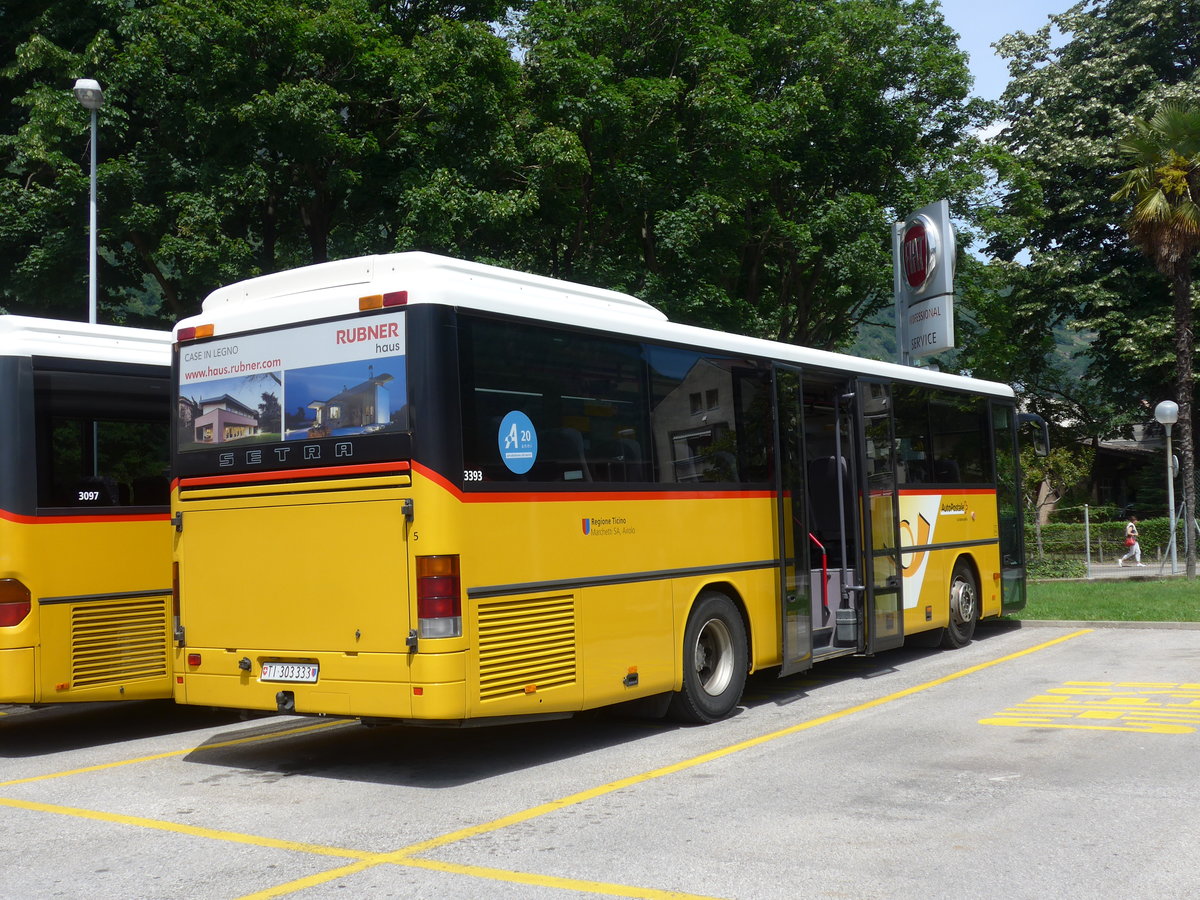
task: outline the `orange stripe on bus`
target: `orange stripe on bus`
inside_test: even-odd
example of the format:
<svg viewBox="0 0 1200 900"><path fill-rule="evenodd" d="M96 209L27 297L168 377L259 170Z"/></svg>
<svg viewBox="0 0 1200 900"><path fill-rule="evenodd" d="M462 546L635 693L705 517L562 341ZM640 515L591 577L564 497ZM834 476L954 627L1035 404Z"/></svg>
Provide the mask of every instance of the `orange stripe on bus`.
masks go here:
<svg viewBox="0 0 1200 900"><path fill-rule="evenodd" d="M950 486L941 488L925 489L913 489L901 487L898 491L900 496L916 496L920 495L935 496L968 495L993 495L997 492L995 488L969 488L961 489Z"/></svg>
<svg viewBox="0 0 1200 900"><path fill-rule="evenodd" d="M414 472L431 481L460 501L466 503L480 503L614 501L688 500L701 499L738 499L771 498L776 495L773 490L705 491L569 491L506 492L502 493L464 492L439 473L415 461L411 465Z"/></svg>
<svg viewBox="0 0 1200 900"><path fill-rule="evenodd" d="M397 462L371 463L331 467L250 472L223 475L188 477L176 479L175 486L185 488L246 483L256 483L292 480L302 481L334 476L397 473L410 471L409 462L395 461Z"/></svg>
<svg viewBox="0 0 1200 900"><path fill-rule="evenodd" d="M17 524L37 525L102 523L123 522L156 521L167 521L170 517L168 513L122 514L104 515L50 515L32 516L13 513L6 510L0 509L0 520L8 521Z"/></svg>

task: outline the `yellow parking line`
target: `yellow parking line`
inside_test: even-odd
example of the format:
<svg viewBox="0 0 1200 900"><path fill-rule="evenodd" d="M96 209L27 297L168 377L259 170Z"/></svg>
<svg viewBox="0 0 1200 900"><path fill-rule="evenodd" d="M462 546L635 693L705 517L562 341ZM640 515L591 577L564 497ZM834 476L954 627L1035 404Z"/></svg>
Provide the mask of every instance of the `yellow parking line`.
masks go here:
<svg viewBox="0 0 1200 900"><path fill-rule="evenodd" d="M195 752L218 749L270 740L336 726L356 723L357 720L339 720L324 721L314 724L242 738L228 740L196 747L85 767L53 773L0 782L0 787L5 787L54 779L79 774L101 771L135 764L188 755Z"/></svg>
<svg viewBox="0 0 1200 900"><path fill-rule="evenodd" d="M377 864L383 861L383 855L371 852L277 839L141 817L0 797L0 806L45 813L50 813L116 824L132 826L204 838L319 855L373 860Z"/></svg>
<svg viewBox="0 0 1200 900"><path fill-rule="evenodd" d="M414 855L514 825L630 787L689 769L713 761L901 699L1040 651L1092 632L1092 629L1083 629L1034 646L837 712L822 716L685 760L580 792L484 823L459 830L397 850L387 855L386 862L434 868L433 861L413 859ZM325 873L331 877L315 883L319 875L281 885L268 891L245 896L242 900L257 900L279 896L339 877L335 872ZM532 885L548 885L543 876L519 873L505 873L505 880ZM467 874L492 871L447 864L437 864L437 868ZM620 893L616 896L643 897L681 896L668 894ZM599 891L574 882L571 889ZM355 868L360 872L370 864ZM494 877L481 873L479 877ZM606 888L619 889L614 885Z"/></svg>
<svg viewBox="0 0 1200 900"><path fill-rule="evenodd" d="M647 772L624 778L505 816L386 853L371 852L296 842L131 816L0 797L0 806L88 819L276 849L353 859L352 863L248 895L245 900L283 896L314 885L325 883L387 863L520 884L566 889L606 895L661 900L668 898L696 898L692 895L637 887L586 881L414 858L418 854L517 824L627 788L676 773L907 697L1091 633L1091 629L1083 629L1011 654L897 692ZM259 742L347 723L354 720L333 720L293 729L215 743L194 748L0 783L3 787L185 755L189 753Z"/></svg>
<svg viewBox="0 0 1200 900"><path fill-rule="evenodd" d="M997 659L976 665L944 677L896 692L837 712L822 716L676 763L590 789L485 823L463 829L407 847L396 853L403 855L413 855L510 826L635 785L676 773L716 760L904 698L1039 651L1089 633L1093 629L1084 629Z"/></svg>
<svg viewBox="0 0 1200 900"><path fill-rule="evenodd" d="M718 900L709 896L634 886L608 883L431 860L407 858L393 852L372 860L366 860L298 879L269 889L244 896L239 900L267 900L310 888L386 863L446 873L529 886L545 887L599 895L632 898L639 900Z"/></svg>

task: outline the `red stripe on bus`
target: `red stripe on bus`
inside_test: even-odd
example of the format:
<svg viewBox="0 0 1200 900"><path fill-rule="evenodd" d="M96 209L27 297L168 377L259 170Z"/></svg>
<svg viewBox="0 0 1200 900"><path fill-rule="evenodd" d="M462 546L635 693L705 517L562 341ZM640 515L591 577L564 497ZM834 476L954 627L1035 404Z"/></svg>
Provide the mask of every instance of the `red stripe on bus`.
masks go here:
<svg viewBox="0 0 1200 900"><path fill-rule="evenodd" d="M411 471L409 462L398 462L372 463L332 467L252 472L223 475L177 478L174 487L188 488L277 481L307 481L335 476L400 473Z"/></svg>
<svg viewBox="0 0 1200 900"><path fill-rule="evenodd" d="M770 498L776 496L773 490L710 491L648 491L526 492L484 493L463 492L438 472L413 461L414 472L428 479L460 501L466 503L560 502L719 499L739 499Z"/></svg>
<svg viewBox="0 0 1200 900"><path fill-rule="evenodd" d="M8 521L17 524L81 524L114 522L169 521L170 515L166 513L93 515L53 515L31 516L13 513L6 510L0 509L0 520Z"/></svg>
<svg viewBox="0 0 1200 900"><path fill-rule="evenodd" d="M913 496L917 495L940 496L963 495L992 495L996 493L996 489L992 488L983 488L961 489L952 488L934 489L912 489L902 488L897 492L902 496Z"/></svg>

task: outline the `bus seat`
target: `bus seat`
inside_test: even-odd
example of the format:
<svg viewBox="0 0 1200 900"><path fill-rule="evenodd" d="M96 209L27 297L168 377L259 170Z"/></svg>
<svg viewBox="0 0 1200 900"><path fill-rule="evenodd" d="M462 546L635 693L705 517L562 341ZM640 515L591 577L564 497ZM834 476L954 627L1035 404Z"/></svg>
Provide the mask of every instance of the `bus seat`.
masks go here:
<svg viewBox="0 0 1200 900"><path fill-rule="evenodd" d="M957 462L953 460L937 459L934 464L934 482L955 484L961 482L960 472Z"/></svg>
<svg viewBox="0 0 1200 900"><path fill-rule="evenodd" d="M591 481L592 479L585 454L582 434L576 429L568 427L546 429L538 434L537 463L538 480L549 481Z"/></svg>
<svg viewBox="0 0 1200 900"><path fill-rule="evenodd" d="M637 441L630 438L619 438L618 442L625 467L626 481L642 481L649 480L646 470L641 444Z"/></svg>
<svg viewBox="0 0 1200 900"><path fill-rule="evenodd" d="M155 505L168 505L170 495L169 482L166 476L141 476L133 480L133 503L140 506Z"/></svg>
<svg viewBox="0 0 1200 900"><path fill-rule="evenodd" d="M847 519L847 531L851 531L850 520L853 515L853 494L847 462L844 457L829 456L810 460L807 465L808 483L807 499L810 529L826 548L830 565L840 568L852 566L851 557L852 547L843 547L841 536L841 515L843 511ZM838 486L840 485L842 509L839 510ZM852 535L847 534L848 542Z"/></svg>

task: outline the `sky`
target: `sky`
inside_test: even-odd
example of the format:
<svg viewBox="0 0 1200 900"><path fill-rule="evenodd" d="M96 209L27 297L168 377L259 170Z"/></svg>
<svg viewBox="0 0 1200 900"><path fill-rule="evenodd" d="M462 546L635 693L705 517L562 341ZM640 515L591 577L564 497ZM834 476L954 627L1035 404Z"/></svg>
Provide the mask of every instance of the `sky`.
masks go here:
<svg viewBox="0 0 1200 900"><path fill-rule="evenodd" d="M1076 0L940 0L945 21L960 35L960 47L969 53L971 71L975 78L974 94L990 100L997 100L1009 80L1006 65L990 45L1005 35L1017 31L1032 32L1046 24L1049 15L1065 12Z"/></svg>

